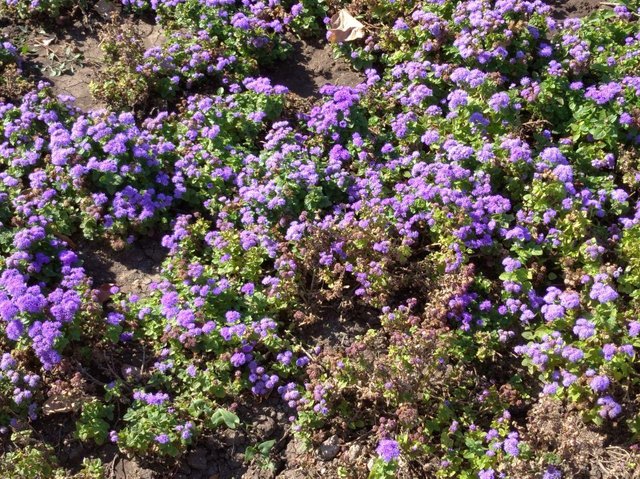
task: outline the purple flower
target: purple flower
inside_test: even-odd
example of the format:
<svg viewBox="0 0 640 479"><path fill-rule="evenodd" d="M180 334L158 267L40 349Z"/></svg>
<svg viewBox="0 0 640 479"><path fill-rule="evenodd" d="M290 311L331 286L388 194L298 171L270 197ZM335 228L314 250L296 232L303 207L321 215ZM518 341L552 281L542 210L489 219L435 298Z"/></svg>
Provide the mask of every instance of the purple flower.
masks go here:
<svg viewBox="0 0 640 479"><path fill-rule="evenodd" d="M617 352L617 348L616 345L612 344L607 344L603 346L602 351L603 356L606 361L610 361L614 356Z"/></svg>
<svg viewBox="0 0 640 479"><path fill-rule="evenodd" d="M505 266L505 271L508 272L512 272L521 267L522 265L520 261L509 257L506 257L502 262L503 266Z"/></svg>
<svg viewBox="0 0 640 479"><path fill-rule="evenodd" d="M562 377L562 383L563 387L568 387L577 381L577 376L573 374L566 371L562 371L561 373Z"/></svg>
<svg viewBox="0 0 640 479"><path fill-rule="evenodd" d="M556 393L558 389L559 386L557 382L547 383L543 388L543 394L548 395L552 395Z"/></svg>
<svg viewBox="0 0 640 479"><path fill-rule="evenodd" d="M619 83L613 82L601 85L589 87L585 93L585 97L591 99L597 103L598 105L602 105L609 102L622 92L622 87Z"/></svg>
<svg viewBox="0 0 640 479"><path fill-rule="evenodd" d="M624 202L627 200L629 196L627 192L621 189L616 189L611 192L611 198L616 201L620 202Z"/></svg>
<svg viewBox="0 0 640 479"><path fill-rule="evenodd" d="M422 135L421 140L425 145L430 145L438 141L440 137L440 136L437 130L433 129L434 130L428 130Z"/></svg>
<svg viewBox="0 0 640 479"><path fill-rule="evenodd" d="M608 418L613 419L617 417L622 411L622 407L610 396L605 396L598 399L597 404L602 406L599 412L599 415L604 418Z"/></svg>
<svg viewBox="0 0 640 479"><path fill-rule="evenodd" d="M595 324L583 318L578 318L573 328L573 331L579 339L583 340L589 338L595 334ZM639 332L640 330L640 322L639 324Z"/></svg>
<svg viewBox="0 0 640 479"><path fill-rule="evenodd" d="M580 297L578 293L574 292L563 292L560 296L560 302L563 307L570 310L578 308L580 304Z"/></svg>
<svg viewBox="0 0 640 479"><path fill-rule="evenodd" d="M609 302L614 301L618 298L618 294L610 285L604 284L600 282L596 282L592 287L590 294L591 299L597 300L601 303L605 303Z"/></svg>
<svg viewBox="0 0 640 479"><path fill-rule="evenodd" d="M123 315L119 313L112 312L107 315L107 323L111 325L118 325L124 320L124 316Z"/></svg>
<svg viewBox="0 0 640 479"><path fill-rule="evenodd" d="M515 457L519 455L519 441L517 432L511 432L504 441L503 446L504 451L508 454Z"/></svg>
<svg viewBox="0 0 640 479"><path fill-rule="evenodd" d="M554 466L548 466L543 475L543 479L560 479L562 478L562 474L560 470Z"/></svg>
<svg viewBox="0 0 640 479"><path fill-rule="evenodd" d="M495 479L495 471L491 468L487 468L489 469L484 469L479 472L478 473L478 478L481 479Z"/></svg>
<svg viewBox="0 0 640 479"><path fill-rule="evenodd" d="M466 91L458 89L453 91L449 94L447 98L449 102L449 108L452 110L456 110L460 107L466 105L468 101L468 95Z"/></svg>
<svg viewBox="0 0 640 479"><path fill-rule="evenodd" d="M576 362L582 359L584 355L583 351L578 348L571 346L567 346L563 348L562 357L566 358L571 362Z"/></svg>
<svg viewBox="0 0 640 479"><path fill-rule="evenodd" d="M6 332L7 338L13 341L19 340L24 330L24 326L21 321L17 320L11 320L6 327Z"/></svg>
<svg viewBox="0 0 640 479"><path fill-rule="evenodd" d="M227 322L227 323L232 324L240 320L241 316L239 312L230 310L232 311L227 311L225 314L225 318Z"/></svg>
<svg viewBox="0 0 640 479"><path fill-rule="evenodd" d="M492 428L485 434L485 439L488 443L499 436L499 432L496 429Z"/></svg>
<svg viewBox="0 0 640 479"><path fill-rule="evenodd" d="M625 345L621 345L618 349L618 351L630 357L634 357L635 353L635 351L633 345L629 344L623 344Z"/></svg>
<svg viewBox="0 0 640 479"><path fill-rule="evenodd" d="M386 462L389 462L399 457L401 452L398 442L394 440L390 439L382 439L379 443L376 451L381 458Z"/></svg>
<svg viewBox="0 0 640 479"><path fill-rule="evenodd" d="M247 362L247 358L245 354L241 352L237 352L232 355L232 356L230 360L231 364L235 367L239 367L243 365Z"/></svg>
<svg viewBox="0 0 640 479"><path fill-rule="evenodd" d="M504 92L500 92L495 94L489 99L488 104L494 111L498 112L505 108L509 105L510 99L508 94Z"/></svg>
<svg viewBox="0 0 640 479"><path fill-rule="evenodd" d="M559 165L554 168L553 172L556 177L562 182L569 182L573 181L573 168L569 165Z"/></svg>
<svg viewBox="0 0 640 479"><path fill-rule="evenodd" d="M608 377L604 375L599 375L593 377L590 382L590 387L596 392L602 392L608 389L610 385L610 381Z"/></svg>
<svg viewBox="0 0 640 479"><path fill-rule="evenodd" d="M544 305L541 309L542 312L546 321L550 322L556 319L564 317L565 310L562 306L554 304L550 304L548 305Z"/></svg>

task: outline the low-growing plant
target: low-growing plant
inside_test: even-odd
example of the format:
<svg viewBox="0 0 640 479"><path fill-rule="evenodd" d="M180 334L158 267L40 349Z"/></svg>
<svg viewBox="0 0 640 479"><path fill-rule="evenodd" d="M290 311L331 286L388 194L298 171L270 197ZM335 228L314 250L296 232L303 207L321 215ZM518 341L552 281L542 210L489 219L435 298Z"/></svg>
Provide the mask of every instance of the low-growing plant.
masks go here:
<svg viewBox="0 0 640 479"><path fill-rule="evenodd" d="M51 407L62 391L82 399L82 410L56 413L74 415L76 437L87 443L111 441L127 454L153 461L163 456L178 458L205 437L247 424L254 401L286 409L280 429L295 437L296 454L287 454L288 466L308 468L317 448L327 475L360 477L555 478L594 474L600 459L610 465L609 477L623 477L637 461L639 373L636 362L640 324L638 320L638 192L640 135L638 1L630 1L581 19L556 20L540 1L357 2L348 6L363 23L367 37L335 47L365 72L359 86L326 85L306 112L293 113L287 89L258 76L259 68L287 55L286 34L311 29L311 18L326 10L322 3L170 1L123 1L126 6L154 11L168 41L146 53L132 30L106 27L104 76L93 87L113 107L136 112L82 111L43 84L15 101L0 103L0 341L0 426L7 437L6 474L59 475L51 446L15 434ZM78 253L78 243L106 239L119 250L147 234L160 234L167 253L160 274L141 295L126 293L128 285L95 284ZM245 461L268 467L281 451L281 438L261 437L245 450ZM15 57L7 46L2 62L14 66ZM100 474L98 463L86 463L86 474ZM346 5L338 2L326 6L327 15Z"/></svg>

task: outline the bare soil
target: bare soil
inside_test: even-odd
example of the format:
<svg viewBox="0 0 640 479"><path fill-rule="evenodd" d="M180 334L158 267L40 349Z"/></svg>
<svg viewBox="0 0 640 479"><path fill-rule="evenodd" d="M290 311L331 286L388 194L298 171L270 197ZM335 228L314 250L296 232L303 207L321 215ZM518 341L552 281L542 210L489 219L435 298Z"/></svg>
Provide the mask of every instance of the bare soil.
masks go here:
<svg viewBox="0 0 640 479"><path fill-rule="evenodd" d="M287 432L287 410L278 400L270 398L250 409L237 410L243 425L236 431L222 431L217 435L206 438L195 448L178 461L171 464L144 464L124 458L113 445L90 449L73 440L73 432L63 425L72 423L59 415L59 424L53 425L58 436L55 442L65 445L59 455L62 462L70 465L80 463L83 457L101 457L107 466L109 479L264 479L268 478L295 479L314 477L335 477L334 458L362 468L359 440L341 443L335 456L306 452ZM51 82L56 93L74 96L78 107L85 110L98 109L105 107L91 96L89 85L102 65L99 31L111 13L118 11L117 2L101 0L93 10L67 27L48 31L5 24L0 30L0 34L12 39L21 38L32 48L27 61L40 78ZM95 288L109 283L119 286L123 292L141 295L148 294L150 283L160 280L160 270L165 254L158 236L138 240L122 251L116 252L103 243L83 241L78 246L88 274L93 278ZM344 60L334 58L332 47L326 41L312 41L290 38L294 53L290 59L262 71L274 83L284 85L299 96L311 99L319 97L320 88L326 84L356 86L365 78ZM366 312L361 312L359 321L345 322L337 310L323 316L325 320L300 327L300 334L325 348L336 349L344 347L351 338L364 332L375 320ZM553 17L560 19L584 16L599 7L601 0L548 0L553 7ZM273 450L276 461L271 469L258 462L249 465L243 460L247 446L270 439L277 439ZM143 39L146 48L162 44L164 38L161 29L153 23L138 19L133 24Z"/></svg>
<svg viewBox="0 0 640 479"><path fill-rule="evenodd" d="M148 294L150 284L155 281L159 281L161 265L166 253L160 244L160 238L140 238L133 244L121 251L114 251L108 246L98 242L79 242L79 252L88 275L92 277L94 282L94 288L106 284L116 284L123 292L141 295Z"/></svg>
<svg viewBox="0 0 640 479"><path fill-rule="evenodd" d="M83 12L68 20L70 24L65 26L41 28L29 25L6 25L0 29L0 35L12 39L20 47L24 44L28 45L29 51L26 56L25 69L37 80L44 80L50 83L55 94L75 97L75 106L86 111L106 108L105 104L95 99L90 92L89 86L102 66L103 55L100 42L100 33L103 25L110 21L110 16L121 11L119 4L105 0L101 0L89 11ZM143 41L145 48L161 44L164 40L161 28L154 23L136 17L126 19L127 26L137 31Z"/></svg>
<svg viewBox="0 0 640 479"><path fill-rule="evenodd" d="M356 71L343 59L334 58L332 47L325 41L309 41L301 39L287 38L293 47L293 53L290 59L274 67L265 68L263 74L271 78L272 82L286 86L291 91L303 97L320 97L319 91L322 86L329 84L344 86L355 86L363 81L364 75Z"/></svg>
<svg viewBox="0 0 640 479"><path fill-rule="evenodd" d="M552 10L554 18L559 19L584 17L600 7L602 0L547 0L547 3L552 6L553 10Z"/></svg>

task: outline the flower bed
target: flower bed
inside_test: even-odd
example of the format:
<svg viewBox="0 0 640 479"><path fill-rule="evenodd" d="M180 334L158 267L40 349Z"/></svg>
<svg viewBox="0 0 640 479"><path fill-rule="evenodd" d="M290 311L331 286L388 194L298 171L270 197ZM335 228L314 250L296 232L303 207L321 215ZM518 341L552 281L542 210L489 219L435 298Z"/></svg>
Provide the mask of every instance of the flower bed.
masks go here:
<svg viewBox="0 0 640 479"><path fill-rule="evenodd" d="M581 19L553 20L549 7L539 0L358 2L348 6L367 27L368 38L334 46L366 75L358 87L325 86L311 110L292 112L296 97L259 75L259 64L287 56L286 34L314 34L322 18L343 5L319 3L172 1L122 1L128 10L153 12L168 33L166 44L130 56L131 65L117 64L119 43L114 39L112 72L99 81L118 81L114 71L134 76L150 99L159 96L171 102L164 112L133 102L134 111L81 111L42 82L19 99L0 103L0 343L2 347L0 421L10 461L0 461L5 477L23 477L17 469L48 449L19 442L29 424L37 426L48 401L61 395L80 399L80 409L68 412L81 442L115 443L122 452L143 458L179 457L222 428L251 427L241 408L277 396L286 429L309 449L340 445L327 466L336 477L455 477L460 478L587 477L597 458L609 464L605 477L630 477L637 468L639 369L640 212L638 205L640 122L640 4L629 0ZM94 285L77 254L75 240L107 240L119 249L142 235L160 232L167 252L161 279L144 295L125 295L117 285ZM247 460L265 466L279 458L275 440L268 438L246 449ZM348 331L341 341L308 333L322 324ZM46 7L18 0L3 6L22 16ZM17 61L17 49L5 42L0 67ZM84 474L100 474L98 464L86 462ZM563 425L563 436L554 435L550 420ZM128 362L142 350L145 358L136 366ZM609 445L624 452L616 463Z"/></svg>

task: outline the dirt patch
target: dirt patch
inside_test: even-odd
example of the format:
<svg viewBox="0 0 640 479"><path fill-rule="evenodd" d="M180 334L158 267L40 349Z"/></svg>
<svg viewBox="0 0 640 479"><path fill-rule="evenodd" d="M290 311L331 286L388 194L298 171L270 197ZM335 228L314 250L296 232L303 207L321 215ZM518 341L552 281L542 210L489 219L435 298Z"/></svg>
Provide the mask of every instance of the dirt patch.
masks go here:
<svg viewBox="0 0 640 479"><path fill-rule="evenodd" d="M40 69L46 79L52 83L54 92L59 95L70 95L76 98L76 105L84 110L99 109L107 107L104 103L94 98L90 91L90 83L96 79L96 74L102 66L102 58L103 54L100 47L100 30L81 24L69 29L62 37L45 37L35 45L40 45L36 52L35 62L39 63ZM146 49L150 48L163 42L164 37L159 26L138 20L134 21L126 20L127 27L136 30L142 39ZM46 46L42 45L42 41L50 41L54 41Z"/></svg>
<svg viewBox="0 0 640 479"><path fill-rule="evenodd" d="M293 44L293 53L290 59L272 67L265 68L262 73L270 78L273 83L284 85L291 91L303 97L318 97L320 88L328 83L340 86L355 86L364 80L364 75L353 70L350 64L343 59L334 58L332 48L328 43L317 41L311 42L295 39L287 39Z"/></svg>
<svg viewBox="0 0 640 479"><path fill-rule="evenodd" d="M100 0L90 12L85 12L70 25L53 29L46 29L28 25L8 24L0 30L1 35L19 46L26 45L30 48L25 57L25 67L35 80L49 81L55 94L74 96L76 106L86 111L106 108L106 104L95 99L89 89L90 83L97 78L97 72L102 68L103 54L101 47L100 33L103 25L110 21L112 15L118 15L121 9L119 5L105 0ZM122 17L123 28L131 28L137 31L147 49L163 43L165 38L160 27L153 23L137 18Z"/></svg>
<svg viewBox="0 0 640 479"><path fill-rule="evenodd" d="M113 283L120 287L123 292L141 295L148 294L150 283L159 281L161 265L166 253L158 238L142 238L122 251L113 251L109 247L98 242L79 242L79 254L83 261L87 274L93 278L95 288L106 283Z"/></svg>
<svg viewBox="0 0 640 479"><path fill-rule="evenodd" d="M121 459L115 463L111 474L111 478L116 479L153 479L153 471L144 468L135 462L125 459Z"/></svg>
<svg viewBox="0 0 640 479"><path fill-rule="evenodd" d="M135 22L134 26L137 30L139 34L142 39L144 47L147 49L157 46L161 45L165 42L166 38L161 28L157 24L149 23L141 20L136 22Z"/></svg>
<svg viewBox="0 0 640 479"><path fill-rule="evenodd" d="M552 8L552 14L554 18L559 19L584 17L601 7L602 0L547 0L547 2Z"/></svg>
<svg viewBox="0 0 640 479"><path fill-rule="evenodd" d="M347 309L342 308L339 303L335 302L331 304L319 306L298 326L295 334L302 338L310 345L320 346L324 349L328 348L332 350L343 349L351 344L355 338L365 334L368 329L375 328L380 326L379 312L373 308L363 307L351 307Z"/></svg>
<svg viewBox="0 0 640 479"><path fill-rule="evenodd" d="M43 77L52 84L53 91L58 95L67 95L75 97L77 106L85 110L102 108L105 106L94 99L89 90L89 84L94 78L96 69L100 66L102 53L100 48L97 30L82 23L77 23L72 27L59 33L45 33L37 36L32 40L35 48L34 55L30 58L38 67Z"/></svg>

